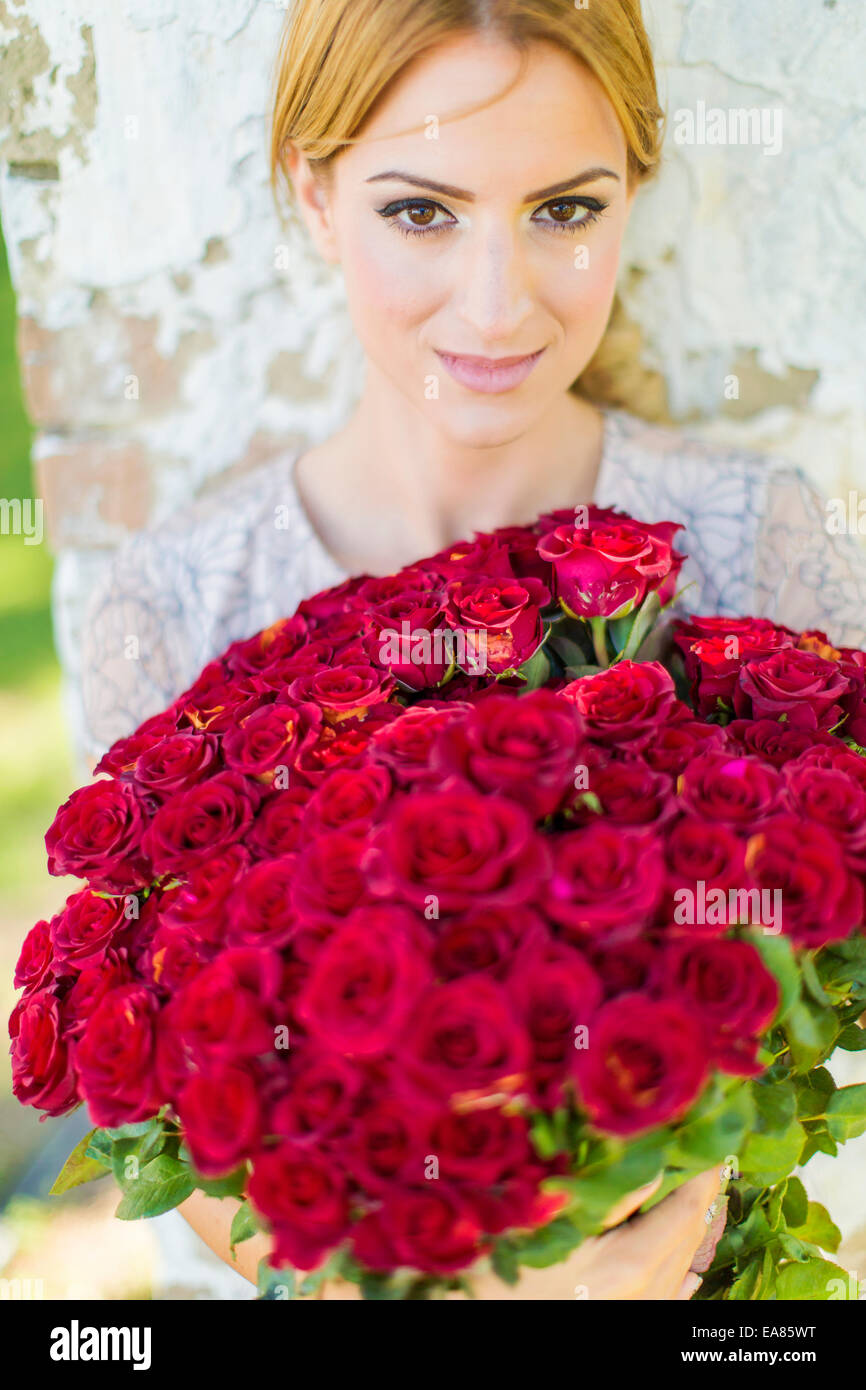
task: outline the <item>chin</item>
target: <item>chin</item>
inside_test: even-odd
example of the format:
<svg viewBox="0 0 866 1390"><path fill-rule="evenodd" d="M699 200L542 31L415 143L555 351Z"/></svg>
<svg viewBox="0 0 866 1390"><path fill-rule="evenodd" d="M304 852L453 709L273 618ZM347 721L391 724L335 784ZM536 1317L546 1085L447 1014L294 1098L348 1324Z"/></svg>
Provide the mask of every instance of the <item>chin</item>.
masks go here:
<svg viewBox="0 0 866 1390"><path fill-rule="evenodd" d="M505 395L485 397L482 402L471 401L458 405L440 400L427 417L455 448L494 448L506 445L520 438L534 426L543 412L543 406L537 402L518 404Z"/></svg>

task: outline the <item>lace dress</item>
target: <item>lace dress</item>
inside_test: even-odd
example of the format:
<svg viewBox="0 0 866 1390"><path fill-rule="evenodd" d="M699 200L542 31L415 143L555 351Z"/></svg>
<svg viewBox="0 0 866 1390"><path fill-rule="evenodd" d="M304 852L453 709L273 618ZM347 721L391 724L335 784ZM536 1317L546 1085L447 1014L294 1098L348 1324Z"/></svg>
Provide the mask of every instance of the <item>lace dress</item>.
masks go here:
<svg viewBox="0 0 866 1390"><path fill-rule="evenodd" d="M82 668L82 754L97 758L111 743L166 706L194 680L199 670L233 640L248 636L293 611L301 600L348 577L327 552L310 524L294 485L294 452L250 472L162 524L128 539L92 598L86 622ZM819 627L838 645L866 646L866 554L853 536L828 532L824 503L800 471L782 460L690 439L678 430L649 425L621 411L607 411L602 462L594 500L650 521L669 519L684 523L676 545L689 554L681 582L694 581L680 602L682 609L704 614L768 616L796 628ZM163 1282L175 1296L252 1297L251 1285L215 1259L175 1212L156 1220L166 1270ZM836 1187L844 1167L842 1157L821 1170L818 1157L808 1166L813 1188ZM847 1218L834 1191L835 1213L848 1230L866 1220L866 1211L851 1203ZM562 507L589 500L562 497Z"/></svg>

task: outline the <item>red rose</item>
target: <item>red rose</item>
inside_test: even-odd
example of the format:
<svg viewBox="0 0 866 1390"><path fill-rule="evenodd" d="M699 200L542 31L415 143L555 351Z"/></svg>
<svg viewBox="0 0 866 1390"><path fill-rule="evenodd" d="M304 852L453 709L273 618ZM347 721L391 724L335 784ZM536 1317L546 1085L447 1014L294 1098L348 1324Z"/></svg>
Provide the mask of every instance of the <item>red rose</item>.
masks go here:
<svg viewBox="0 0 866 1390"><path fill-rule="evenodd" d="M394 678L388 673L360 661L356 664L336 666L298 677L289 687L289 697L299 702L311 702L320 708L327 724L338 724L344 720L364 718L370 710L388 699L394 688Z"/></svg>
<svg viewBox="0 0 866 1390"><path fill-rule="evenodd" d="M298 1000L297 1013L303 1024L323 1045L350 1056L369 1056L383 1054L400 1034L429 978L429 966L420 948L415 920L406 912L379 906L359 910L329 938L316 957Z"/></svg>
<svg viewBox="0 0 866 1390"><path fill-rule="evenodd" d="M134 733L116 741L96 765L94 771L94 776L107 775L119 779L124 773L129 774L134 770L138 758L145 752L161 742L163 738L176 732L177 716L173 709L159 714L145 721Z"/></svg>
<svg viewBox="0 0 866 1390"><path fill-rule="evenodd" d="M479 703L468 716L447 726L439 733L433 755L434 764L446 775L453 772L485 793L506 795L522 803L535 820L552 813L574 783L578 743L578 726L574 708L551 692L540 690L517 697L497 694Z"/></svg>
<svg viewBox="0 0 866 1390"><path fill-rule="evenodd" d="M315 1268L329 1249L338 1244L349 1231L349 1204L345 1179L333 1161L319 1154L308 1146L283 1141L275 1148L261 1152L256 1156L248 1186L248 1194L251 1204L269 1223L274 1235L274 1248L269 1261L275 1269L287 1264L304 1271Z"/></svg>
<svg viewBox="0 0 866 1390"><path fill-rule="evenodd" d="M139 963L140 973L163 993L172 994L199 973L213 956L213 948L191 923L161 921Z"/></svg>
<svg viewBox="0 0 866 1390"><path fill-rule="evenodd" d="M52 976L53 950L50 926L47 921L41 920L32 927L25 938L17 961L13 983L16 989L23 986L32 992Z"/></svg>
<svg viewBox="0 0 866 1390"><path fill-rule="evenodd" d="M707 1049L700 1023L675 1000L652 1000L638 994L623 994L607 1002L597 1012L590 1027L588 1048L573 1052L574 1072L579 1098L593 1124L600 1129L619 1135L631 1134L679 1119L698 1096L708 1071Z"/></svg>
<svg viewBox="0 0 866 1390"><path fill-rule="evenodd" d="M811 950L843 938L864 925L864 895L862 883L847 869L838 840L820 825L795 815L781 814L768 820L747 844L746 864L753 881L758 887L781 895L781 930L798 945Z"/></svg>
<svg viewBox="0 0 866 1390"><path fill-rule="evenodd" d="M388 1269L405 1266L431 1273L450 1273L471 1263L486 1251L482 1228L475 1210L455 1190L445 1184L438 1182L423 1188L388 1191L381 1209L361 1220L352 1230L352 1242L355 1255L361 1263L373 1269Z"/></svg>
<svg viewBox="0 0 866 1390"><path fill-rule="evenodd" d="M285 777L300 753L315 742L321 725L321 712L315 705L279 703L265 706L248 715L224 734L222 744L223 756L228 767L265 782L273 782L280 768L286 769Z"/></svg>
<svg viewBox="0 0 866 1390"><path fill-rule="evenodd" d="M186 873L241 839L250 825L260 799L256 784L235 772L223 772L171 798L157 812L144 839L156 873Z"/></svg>
<svg viewBox="0 0 866 1390"><path fill-rule="evenodd" d="M206 1176L224 1174L238 1167L258 1144L261 1130L261 1116L256 1081L249 1071L233 1065L220 1065L190 1078L177 1098L177 1108L193 1163L198 1172Z"/></svg>
<svg viewBox="0 0 866 1390"><path fill-rule="evenodd" d="M750 1076L759 1074L763 1068L756 1059L759 1038L772 1020L779 1003L779 987L751 943L738 940L703 940L671 944L665 956L665 977L670 991L679 1001L692 1006L708 1038L713 1064L732 1074Z"/></svg>
<svg viewBox="0 0 866 1390"><path fill-rule="evenodd" d="M650 832L627 829L602 821L553 838L554 864L545 911L568 938L579 942L612 937L622 940L636 937L650 923L661 900L664 880L663 857L659 841Z"/></svg>
<svg viewBox="0 0 866 1390"><path fill-rule="evenodd" d="M241 674L256 674L293 655L302 648L307 634L307 625L303 617L296 615L294 617L280 620L248 639L235 642L228 647L222 659L230 672Z"/></svg>
<svg viewBox="0 0 866 1390"><path fill-rule="evenodd" d="M439 1160L439 1180L492 1185L538 1161L530 1142L526 1119L522 1116L505 1114L500 1108L485 1108L461 1113L448 1110L438 1113L428 1125L424 1149Z"/></svg>
<svg viewBox="0 0 866 1390"><path fill-rule="evenodd" d="M783 719L789 726L823 730L830 729L839 722L843 713L841 702L852 687L850 682L837 663L806 652L784 649L762 660L748 662L740 671L734 695L734 709L740 717Z"/></svg>
<svg viewBox="0 0 866 1390"><path fill-rule="evenodd" d="M160 739L141 752L136 760L133 772L134 780L149 795L161 801L200 781L218 767L219 744L215 736L184 730Z"/></svg>
<svg viewBox="0 0 866 1390"><path fill-rule="evenodd" d="M63 1014L64 1034L70 1038L80 1036L100 1001L109 991L131 985L135 982L131 966L125 958L117 957L111 951L97 966L86 966L77 977L63 1001Z"/></svg>
<svg viewBox="0 0 866 1390"><path fill-rule="evenodd" d="M209 1068L220 1062L235 1063L244 1058L273 1055L276 1039L272 1018L280 1019L279 994L282 973L280 957L276 952L262 948L233 947L225 950L176 993L160 1015L160 1040L178 1063L185 1058Z"/></svg>
<svg viewBox="0 0 866 1390"><path fill-rule="evenodd" d="M834 736L787 725L771 719L753 720L736 720L727 725L725 730L729 743L734 747L738 746L744 753L755 755L778 769L801 754L815 747L817 743L838 746L838 741Z"/></svg>
<svg viewBox="0 0 866 1390"><path fill-rule="evenodd" d="M338 1136L341 1152L353 1129L365 1082L365 1073L345 1057L306 1046L301 1049L301 1055L294 1054L286 1089L272 1105L268 1132L297 1141L320 1143Z"/></svg>
<svg viewBox="0 0 866 1390"><path fill-rule="evenodd" d="M352 910L368 898L362 862L367 852L367 842L359 837L335 831L321 836L304 847L298 854L291 889L293 904L300 917L340 924Z"/></svg>
<svg viewBox="0 0 866 1390"><path fill-rule="evenodd" d="M24 996L17 1006L10 1023L13 1093L22 1104L31 1105L52 1116L61 1115L73 1109L80 1099L76 1072L62 1025L58 1000L49 989L42 989Z"/></svg>
<svg viewBox="0 0 866 1390"><path fill-rule="evenodd" d="M347 1169L365 1190L375 1193L383 1189L392 1190L395 1182L407 1183L418 1180L424 1171L424 1161L429 1150L422 1142L420 1111L387 1092L377 1096L356 1116L350 1129L340 1142L340 1153Z"/></svg>
<svg viewBox="0 0 866 1390"><path fill-rule="evenodd" d="M662 825L677 812L673 781L667 773L653 771L638 757L594 768L585 791L574 792L563 809L569 821L591 823L600 815L613 822L624 825Z"/></svg>
<svg viewBox="0 0 866 1390"><path fill-rule="evenodd" d="M391 793L391 776L384 767L368 766L356 769L337 769L315 792L307 804L301 829L303 838L309 839L331 831L341 831L358 836L366 835L374 823L379 819Z"/></svg>
<svg viewBox="0 0 866 1390"><path fill-rule="evenodd" d="M690 717L685 706L678 706L670 718L658 727L651 742L641 749L641 758L654 770L678 776L700 751L714 747L725 747L730 727L724 729L717 725L706 724Z"/></svg>
<svg viewBox="0 0 866 1390"><path fill-rule="evenodd" d="M683 653L694 706L702 718L715 713L719 707L731 707L740 671L745 662L768 656L784 648L793 648L792 636L787 629L776 627L767 619L728 619L715 621L723 623L723 630L717 627L709 634L695 635L693 624L679 623L675 629L675 640Z"/></svg>
<svg viewBox="0 0 866 1390"><path fill-rule="evenodd" d="M680 526L669 522L646 526L627 520L599 520L587 526L576 526L563 523L541 538L538 547L539 555L553 565L557 596L566 612L577 617L598 617L613 618L626 616L642 603L647 593L658 590L662 604L674 595L676 578L685 557L672 550L672 540Z"/></svg>
<svg viewBox="0 0 866 1390"><path fill-rule="evenodd" d="M688 766L680 778L679 793L683 807L697 816L717 823L750 830L765 820L779 808L783 799L783 784L780 774L772 767L751 756L736 756L723 751L711 750L700 755Z"/></svg>
<svg viewBox="0 0 866 1390"><path fill-rule="evenodd" d="M233 845L224 851L209 858L189 871L185 883L166 892L160 901L160 915L163 922L191 927L204 939L213 944L222 944L224 928L224 906L235 884L250 861L246 849L238 845Z"/></svg>
<svg viewBox="0 0 866 1390"><path fill-rule="evenodd" d="M592 675L579 678L567 685L559 692L562 697L574 703L590 737L603 743L627 744L634 749L642 748L653 739L660 724L667 720L677 707L673 679L658 662L619 661L616 665Z"/></svg>
<svg viewBox="0 0 866 1390"><path fill-rule="evenodd" d="M480 909L445 918L437 923L433 960L436 973L445 980L481 971L489 973L497 978L503 978L517 948L538 939L549 940L549 929L534 909L525 907Z"/></svg>
<svg viewBox="0 0 866 1390"><path fill-rule="evenodd" d="M514 1092L524 1084L531 1057L526 1029L520 1026L516 1010L506 990L487 976L464 977L430 989L416 1006L400 1047L406 1080L420 1096L470 1103L474 1100Z"/></svg>
<svg viewBox="0 0 866 1390"><path fill-rule="evenodd" d="M681 903L683 890L692 895L692 901L697 902L699 882L704 884L706 895L721 890L727 903L730 891L749 887L749 879L745 866L745 843L733 830L724 824L687 815L681 818L667 833L664 847L667 866L667 916L678 923L675 904ZM714 933L724 932L728 925L727 914L723 913L719 922L686 922L687 934L702 930Z"/></svg>
<svg viewBox="0 0 866 1390"><path fill-rule="evenodd" d="M77 970L100 963L120 932L134 919L127 919L125 900L102 897L86 889L68 898L65 907L51 921L51 936L57 960Z"/></svg>
<svg viewBox="0 0 866 1390"><path fill-rule="evenodd" d="M80 1089L95 1125L111 1128L148 1119L157 1113L162 1102L154 1073L154 1028L156 1013L155 1003L150 990L139 986L113 989L104 996L88 1021L75 1049L75 1062L80 1075Z"/></svg>
<svg viewBox="0 0 866 1390"><path fill-rule="evenodd" d="M444 705L427 703L412 706L399 718L377 729L370 742L370 757L390 770L397 785L403 788L425 783L436 783L439 779L438 774L431 764L431 751L442 729L472 707L463 701Z"/></svg>
<svg viewBox="0 0 866 1390"><path fill-rule="evenodd" d="M550 592L540 580L529 578L517 579L503 574L453 579L447 589L446 619L451 628L465 640L465 654L457 653L457 665L469 674L499 675L511 669L517 669L533 655L543 637L541 610L550 600Z"/></svg>
<svg viewBox="0 0 866 1390"><path fill-rule="evenodd" d="M91 888L111 893L122 893L146 886L150 876L147 855L142 843L146 821L141 801L132 787L121 782L100 780L75 791L59 810L45 837L49 873L56 875L70 874L88 878Z"/></svg>
<svg viewBox="0 0 866 1390"><path fill-rule="evenodd" d="M397 598L375 609L371 615L372 632L366 647L371 659L389 671L393 677L410 690L421 691L434 687L443 681L452 666L454 658L453 634L446 624L442 603L431 603L430 596L416 594Z"/></svg>
<svg viewBox="0 0 866 1390"><path fill-rule="evenodd" d="M276 947L285 946L297 929L297 917L292 905L291 890L294 879L295 861L294 855L262 861L248 869L238 880L228 901L225 939L234 946L261 945Z"/></svg>
<svg viewBox="0 0 866 1390"><path fill-rule="evenodd" d="M813 764L800 762L790 764L782 771L791 808L809 821L821 824L837 838L849 866L857 872L866 872L866 788L840 768L826 768Z"/></svg>
<svg viewBox="0 0 866 1390"><path fill-rule="evenodd" d="M566 1078L575 1044L576 1028L587 1026L602 998L601 983L586 957L570 946L553 942L532 945L518 956L508 981L508 987L529 1038L532 1055L532 1095L535 1102L545 1108L552 1108L561 1101L560 1088Z"/></svg>
<svg viewBox="0 0 866 1390"><path fill-rule="evenodd" d="M535 830L527 813L510 800L495 801L468 789L418 794L395 801L373 838L368 863L370 881L374 891L424 909L435 899L438 911L458 911L474 905L480 898L489 906L518 905L536 897L549 871L548 847Z"/></svg>

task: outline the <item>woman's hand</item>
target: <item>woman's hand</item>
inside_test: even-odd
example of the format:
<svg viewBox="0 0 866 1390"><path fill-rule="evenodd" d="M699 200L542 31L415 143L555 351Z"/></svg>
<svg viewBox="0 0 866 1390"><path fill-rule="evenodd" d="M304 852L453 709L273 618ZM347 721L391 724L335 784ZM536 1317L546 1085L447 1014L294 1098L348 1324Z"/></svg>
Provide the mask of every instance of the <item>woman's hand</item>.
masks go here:
<svg viewBox="0 0 866 1390"><path fill-rule="evenodd" d="M484 1300L673 1300L690 1298L701 1282L699 1276L688 1272L707 1231L706 1213L720 1193L720 1171L713 1169L694 1177L643 1216L626 1221L656 1190L658 1182L638 1190L617 1203L608 1216L606 1234L585 1241L565 1262L540 1270L524 1268L517 1284L510 1287L488 1269L471 1275L475 1297ZM196 1192L178 1209L213 1251L254 1284L259 1263L268 1253L270 1238L259 1234L238 1246L236 1260L229 1250L229 1231L238 1203L228 1199L219 1200ZM349 1280L327 1280L317 1296L330 1300L359 1300L360 1288ZM446 1299L465 1299L463 1292L447 1293Z"/></svg>
<svg viewBox="0 0 866 1390"><path fill-rule="evenodd" d="M503 1300L687 1300L700 1285L701 1277L688 1271L707 1232L707 1212L721 1191L720 1169L713 1169L694 1177L645 1214L627 1223L625 1219L640 1207L656 1189L657 1183L639 1190L622 1200L609 1214L606 1234L586 1240L564 1263L542 1269L523 1268L518 1284L508 1287L492 1273L472 1277L477 1298ZM465 1297L461 1294L447 1294L446 1298Z"/></svg>

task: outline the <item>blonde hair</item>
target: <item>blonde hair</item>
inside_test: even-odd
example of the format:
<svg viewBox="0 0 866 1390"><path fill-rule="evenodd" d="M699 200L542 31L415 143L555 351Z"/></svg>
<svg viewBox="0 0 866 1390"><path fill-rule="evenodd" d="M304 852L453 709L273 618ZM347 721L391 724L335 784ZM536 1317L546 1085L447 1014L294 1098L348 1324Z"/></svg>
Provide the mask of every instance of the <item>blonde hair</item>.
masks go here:
<svg viewBox="0 0 866 1390"><path fill-rule="evenodd" d="M461 33L486 33L512 43L523 60L511 87L521 79L531 43L545 41L556 44L585 65L601 85L616 112L627 142L629 186L643 183L656 173L661 157L663 113L659 104L654 63L638 0L592 0L582 9L572 0L293 0L283 33L275 73L271 135L271 175L275 194L292 188L284 153L290 144L304 154L318 175L326 181L338 153L362 138L362 129L391 84L415 58ZM571 389L599 404L624 406L651 419L666 415L663 379L641 365L639 335L627 321L617 296L607 330L593 358ZM452 116L482 108L483 101Z"/></svg>

